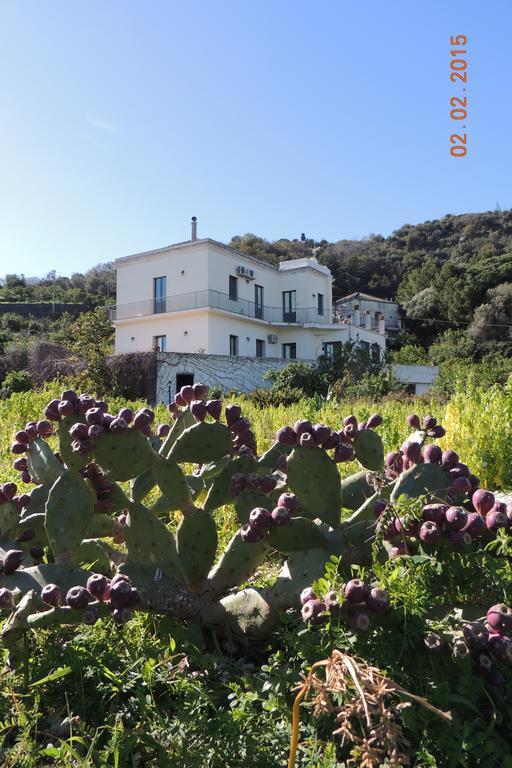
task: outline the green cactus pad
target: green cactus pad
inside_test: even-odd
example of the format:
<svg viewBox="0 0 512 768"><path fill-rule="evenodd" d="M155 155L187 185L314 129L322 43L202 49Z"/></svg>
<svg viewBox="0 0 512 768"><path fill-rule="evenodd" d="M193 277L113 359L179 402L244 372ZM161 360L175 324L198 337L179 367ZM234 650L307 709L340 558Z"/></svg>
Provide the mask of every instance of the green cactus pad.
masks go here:
<svg viewBox="0 0 512 768"><path fill-rule="evenodd" d="M163 442L159 450L160 454L165 457L168 457L178 437L187 429L193 426L197 423L195 419L188 408L185 410L180 412L178 419L174 421L170 431Z"/></svg>
<svg viewBox="0 0 512 768"><path fill-rule="evenodd" d="M155 513L142 505L143 504L130 504L129 512L125 526L123 530L130 559L147 563L160 568L168 574L181 576L181 567L177 553L175 540L171 532L159 519Z"/></svg>
<svg viewBox="0 0 512 768"><path fill-rule="evenodd" d="M148 439L138 430L131 428L121 434L107 433L94 440L94 451L97 462L114 479L120 482L128 481L149 469L153 466L155 454Z"/></svg>
<svg viewBox="0 0 512 768"><path fill-rule="evenodd" d="M254 573L255 569L263 562L270 548L265 539L251 543L244 541L239 530L229 542L217 565L213 568L208 577L213 595L221 595L229 589L241 584Z"/></svg>
<svg viewBox="0 0 512 768"><path fill-rule="evenodd" d="M288 458L287 467L288 484L290 488L299 498L302 515L313 519L318 518L332 526L337 525L340 519L341 505L341 495L340 478L336 464L327 454L324 450L318 447L308 448L300 446L296 446Z"/></svg>
<svg viewBox="0 0 512 768"><path fill-rule="evenodd" d="M64 417L58 424L57 430L57 434L59 442L59 453L67 468L78 472L81 469L91 460L92 457L73 452L71 445L73 441L69 433L72 426L78 423L85 423L83 419L76 415Z"/></svg>
<svg viewBox="0 0 512 768"><path fill-rule="evenodd" d="M196 475L204 480L212 480L221 474L225 468L229 466L232 460L230 456L223 456L220 460L206 463L201 466L200 470L195 473Z"/></svg>
<svg viewBox="0 0 512 768"><path fill-rule="evenodd" d="M0 536L5 536L12 533L16 530L20 517L20 511L15 503L13 501L0 504Z"/></svg>
<svg viewBox="0 0 512 768"><path fill-rule="evenodd" d="M237 473L247 474L257 472L258 468L258 462L251 456L242 456L228 461L227 465L215 479L209 489L205 502L205 509L212 510L229 503L233 501L233 497L230 494L230 482L233 475Z"/></svg>
<svg viewBox="0 0 512 768"><path fill-rule="evenodd" d="M430 498L443 501L446 497L451 483L451 481L447 473L437 465L432 463L426 463L415 465L401 474L396 482L391 495L391 502L394 504L399 504L424 495Z"/></svg>
<svg viewBox="0 0 512 768"><path fill-rule="evenodd" d="M45 514L46 510L46 505L50 488L55 480L48 485L41 485L34 487L31 493L28 507L22 511L21 519L28 515L37 514ZM63 470L62 464L61 469Z"/></svg>
<svg viewBox="0 0 512 768"><path fill-rule="evenodd" d="M342 505L344 509L352 510L353 511L359 509L365 502L369 498L375 493L374 489L366 480L367 471L363 470L344 478L341 482Z"/></svg>
<svg viewBox="0 0 512 768"><path fill-rule="evenodd" d="M170 505L172 509L182 509L192 503L191 491L184 474L181 469L173 458L166 458L155 453L153 465L153 474L158 486Z"/></svg>
<svg viewBox="0 0 512 768"><path fill-rule="evenodd" d="M40 565L19 569L9 576L2 577L2 586L6 587L12 590L19 589L22 594L26 594L29 590L36 590L36 592L40 592L42 588L49 584L55 583L59 586L64 594L70 588L77 585L85 585L91 572L80 568L72 567L62 563L44 563Z"/></svg>
<svg viewBox="0 0 512 768"><path fill-rule="evenodd" d="M10 536L0 536L0 560L2 560L6 552L13 549L24 549ZM31 566L33 563L33 558L26 552L24 552L22 563L23 567ZM0 587L5 586L3 582L3 578L0 578Z"/></svg>
<svg viewBox="0 0 512 768"><path fill-rule="evenodd" d="M47 546L48 542L45 525L46 517L44 513L37 513L21 518L15 532L16 539L24 533L24 532L29 530L34 532L34 537L28 541L17 545L17 547L28 551L32 546Z"/></svg>
<svg viewBox="0 0 512 768"><path fill-rule="evenodd" d="M234 505L237 517L241 525L246 524L249 520L250 512L257 507L263 507L271 511L274 505L270 498L264 494L254 491L244 491L236 497L235 503Z"/></svg>
<svg viewBox="0 0 512 768"><path fill-rule="evenodd" d="M27 465L32 479L47 486L53 484L64 471L62 463L57 459L48 443L43 438L39 437L29 445L27 452Z"/></svg>
<svg viewBox="0 0 512 768"><path fill-rule="evenodd" d="M284 554L309 548L327 547L327 543L325 537L320 530L318 526L311 520L307 518L297 516L292 518L289 525L271 528L267 536L267 542L275 549Z"/></svg>
<svg viewBox="0 0 512 768"><path fill-rule="evenodd" d="M177 439L169 455L177 462L196 463L206 463L219 460L225 456L232 453L232 439L230 430L224 425L219 422L200 422L185 430Z"/></svg>
<svg viewBox="0 0 512 768"><path fill-rule="evenodd" d="M278 460L281 455L287 456L293 451L292 447L276 442L264 453L260 456L258 463L263 467L274 470L277 466Z"/></svg>
<svg viewBox="0 0 512 768"><path fill-rule="evenodd" d="M118 535L122 529L116 519L105 513L94 513L92 517L86 533L87 538L95 538L112 537Z"/></svg>
<svg viewBox="0 0 512 768"><path fill-rule="evenodd" d="M156 483L154 477L152 469L149 469L144 472L132 480L130 484L131 497L134 502L141 502L153 489Z"/></svg>
<svg viewBox="0 0 512 768"><path fill-rule="evenodd" d="M94 495L80 475L67 469L51 488L46 506L46 520L45 525L50 545L57 561L71 559L85 536L93 518L95 499Z"/></svg>
<svg viewBox="0 0 512 768"><path fill-rule="evenodd" d="M194 508L186 512L176 531L176 545L186 583L193 592L199 589L208 575L215 558L218 540L216 524L212 517L202 509Z"/></svg>
<svg viewBox="0 0 512 768"><path fill-rule="evenodd" d="M129 506L130 502L120 485L110 480L111 486L111 491L108 497L110 503L109 512L111 514L115 513L127 508Z"/></svg>
<svg viewBox="0 0 512 768"><path fill-rule="evenodd" d="M325 571L325 566L329 557L329 552L323 548L314 548L295 552L289 555L274 584L262 591L266 599L275 609L287 609L291 607L300 607L299 597L303 589L312 585L314 581L322 577Z"/></svg>
<svg viewBox="0 0 512 768"><path fill-rule="evenodd" d="M365 429L358 432L353 443L353 445L356 457L362 466L371 471L376 472L383 470L384 466L384 447L382 439L378 433L371 429Z"/></svg>
<svg viewBox="0 0 512 768"><path fill-rule="evenodd" d="M204 490L204 482L202 478L196 475L192 474L190 475L186 475L185 479L189 487L191 495L193 500Z"/></svg>
<svg viewBox="0 0 512 768"><path fill-rule="evenodd" d="M119 565L124 559L124 553L100 539L90 538L82 541L78 550L76 559L78 564L82 566L87 566L89 570L109 576L111 576L113 571L113 565Z"/></svg>

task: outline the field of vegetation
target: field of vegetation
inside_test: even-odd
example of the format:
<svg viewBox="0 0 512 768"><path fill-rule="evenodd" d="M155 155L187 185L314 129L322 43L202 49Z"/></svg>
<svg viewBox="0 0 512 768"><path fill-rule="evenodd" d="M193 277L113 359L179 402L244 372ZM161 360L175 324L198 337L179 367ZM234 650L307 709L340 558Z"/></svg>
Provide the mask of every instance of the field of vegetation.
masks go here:
<svg viewBox="0 0 512 768"><path fill-rule="evenodd" d="M141 612L120 628L105 620L90 626L48 628L28 633L16 653L14 668L4 670L0 692L0 764L8 768L38 768L44 766L76 766L82 768L168 768L283 768L287 765L292 731L292 706L297 687L314 662L327 658L335 648L374 665L410 692L425 699L440 712L451 712L451 722L416 702L400 711L409 764L398 753L388 761L365 762L367 744L354 749L341 735L334 737L333 709L312 706L310 699L301 706L297 768L346 768L350 766L405 765L446 768L482 766L508 768L512 765L512 665L500 667L501 679L495 689L486 686L468 659L427 652L424 645L424 621L432 605L470 601L512 604L512 537L502 534L497 547L436 557L422 555L372 563L373 576L388 590L396 614L363 634L334 619L318 627L301 622L299 609L285 611L278 629L246 654L239 649L230 654L214 634L204 634L196 624ZM422 398L385 399L377 404L362 399L342 405L312 397L289 406L258 408L249 399L237 398L256 435L259 454L271 446L278 428L304 418L339 430L344 416L353 413L360 422L378 410L384 419L379 431L387 450L396 450L411 433L405 420L409 413L432 414L447 430L439 446L454 449L480 480L480 486L491 490L512 488L512 388L498 386L483 388L473 385L444 402ZM0 479L18 483L18 493L26 490L12 466L11 442L17 429L40 417L47 402L60 394L63 384L53 383L38 391L18 393L0 402ZM338 587L350 577L371 577L361 566L338 572L334 560L318 588ZM222 544L238 527L230 504L214 512ZM265 584L274 560L255 573L252 584ZM357 470L356 461L336 465L344 476ZM168 411L158 405L155 423L170 422ZM128 404L109 398L110 413ZM343 693L336 693L333 704L343 702ZM382 715L391 718L391 707Z"/></svg>

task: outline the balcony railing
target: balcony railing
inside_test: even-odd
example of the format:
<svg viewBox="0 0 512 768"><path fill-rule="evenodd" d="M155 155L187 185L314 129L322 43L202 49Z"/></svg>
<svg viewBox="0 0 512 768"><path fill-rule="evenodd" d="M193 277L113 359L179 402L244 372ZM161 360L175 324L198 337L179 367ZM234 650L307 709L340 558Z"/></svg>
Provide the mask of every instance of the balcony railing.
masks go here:
<svg viewBox="0 0 512 768"><path fill-rule="evenodd" d="M261 319L273 323L288 323L297 324L312 323L331 324L332 320L328 314L319 314L317 308L297 308L291 311L289 307L273 307L260 304L241 298L233 299L229 295L213 290L204 290L195 292L122 304L107 307L111 321L143 317L156 314L177 312L192 309L211 308L227 311L242 317Z"/></svg>

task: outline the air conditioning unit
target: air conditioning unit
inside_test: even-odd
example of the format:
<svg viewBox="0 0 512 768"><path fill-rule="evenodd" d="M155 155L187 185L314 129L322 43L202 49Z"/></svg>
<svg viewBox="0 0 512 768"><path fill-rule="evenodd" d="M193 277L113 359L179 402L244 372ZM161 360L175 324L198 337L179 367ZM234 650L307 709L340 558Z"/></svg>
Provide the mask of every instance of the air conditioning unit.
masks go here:
<svg viewBox="0 0 512 768"><path fill-rule="evenodd" d="M249 268L242 265L238 265L236 268L236 274L243 277L248 280L251 279L255 279L255 274L254 270Z"/></svg>
<svg viewBox="0 0 512 768"><path fill-rule="evenodd" d="M252 279L254 279L255 275L253 268L248 270L249 274L249 277Z"/></svg>
<svg viewBox="0 0 512 768"><path fill-rule="evenodd" d="M268 334L267 339L268 343L272 344L276 344L278 341L278 336L275 334Z"/></svg>
<svg viewBox="0 0 512 768"><path fill-rule="evenodd" d="M236 273L239 275L245 275L245 267L240 265L236 267Z"/></svg>

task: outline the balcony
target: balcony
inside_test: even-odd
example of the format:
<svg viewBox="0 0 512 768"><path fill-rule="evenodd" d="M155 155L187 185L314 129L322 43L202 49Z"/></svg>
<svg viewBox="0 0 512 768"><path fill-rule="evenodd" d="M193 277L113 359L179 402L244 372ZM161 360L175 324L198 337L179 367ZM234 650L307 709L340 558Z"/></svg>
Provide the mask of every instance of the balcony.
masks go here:
<svg viewBox="0 0 512 768"><path fill-rule="evenodd" d="M235 300L228 295L214 290L206 290L189 293L145 300L106 307L111 322L150 316L157 314L179 312L187 310L202 309L206 308L226 311L242 317L262 320L272 323L298 324L313 323L328 325L332 323L331 316L318 314L317 308L294 308L272 307L239 298Z"/></svg>

